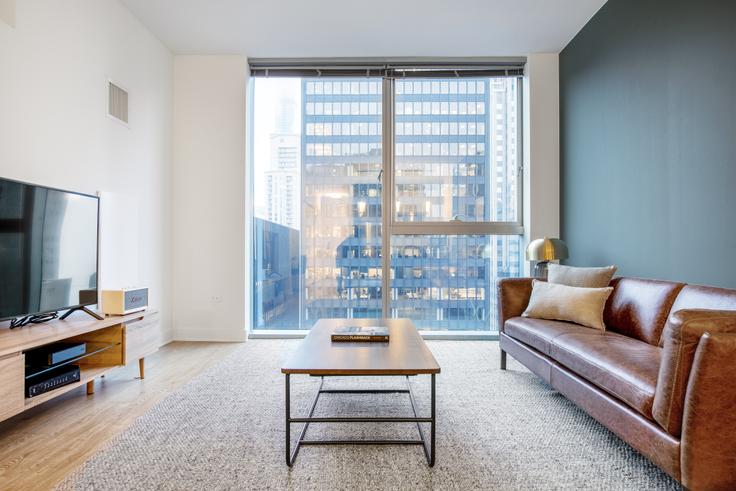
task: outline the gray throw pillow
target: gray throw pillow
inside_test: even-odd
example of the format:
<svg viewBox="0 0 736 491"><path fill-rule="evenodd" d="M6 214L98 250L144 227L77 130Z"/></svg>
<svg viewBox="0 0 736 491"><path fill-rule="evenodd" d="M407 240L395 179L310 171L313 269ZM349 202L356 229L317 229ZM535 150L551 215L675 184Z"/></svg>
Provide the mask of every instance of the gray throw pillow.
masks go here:
<svg viewBox="0 0 736 491"><path fill-rule="evenodd" d="M604 288L608 286L617 269L615 265L603 267L575 267L556 264L548 264L548 282L551 283L576 287L593 288Z"/></svg>

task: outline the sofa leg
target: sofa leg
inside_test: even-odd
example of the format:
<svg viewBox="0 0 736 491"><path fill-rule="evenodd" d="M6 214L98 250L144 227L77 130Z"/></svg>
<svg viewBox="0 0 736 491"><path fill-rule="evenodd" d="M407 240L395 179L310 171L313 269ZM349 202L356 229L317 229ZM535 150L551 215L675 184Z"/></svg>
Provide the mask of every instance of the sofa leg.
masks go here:
<svg viewBox="0 0 736 491"><path fill-rule="evenodd" d="M505 351L501 350L500 363L500 369L502 370L506 370L507 353Z"/></svg>

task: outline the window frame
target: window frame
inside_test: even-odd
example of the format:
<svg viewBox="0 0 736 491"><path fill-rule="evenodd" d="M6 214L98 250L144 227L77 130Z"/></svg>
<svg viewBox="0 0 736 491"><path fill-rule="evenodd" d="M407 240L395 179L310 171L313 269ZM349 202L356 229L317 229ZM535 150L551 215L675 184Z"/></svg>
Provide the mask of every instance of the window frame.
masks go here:
<svg viewBox="0 0 736 491"><path fill-rule="evenodd" d="M383 317L391 317L391 238L398 235L452 235L521 236L525 235L523 183L524 170L522 70L525 59L513 58L492 60L494 74L472 70L469 76L484 77L495 77L505 70L505 75L516 79L518 85L516 92L516 159L517 179L516 192L517 212L515 221L467 221L457 220L410 222L397 220L395 202L395 170L396 148L395 144L396 96L396 79L400 78L395 71L387 70L385 61L382 69L376 69L375 63L368 69L360 65L362 60L344 60L342 64L334 65L306 61L302 64L287 60L260 60L251 62L251 70L259 76L313 77L317 74L326 77L380 76L382 80L381 132L382 161L381 170L382 242L381 281L382 294L381 303ZM404 75L411 73L415 81L424 82L439 78L445 78L467 69L472 69L475 62L485 67L489 62L476 59L470 62L459 59L450 61L416 62L402 62L408 67ZM252 326L254 307L252 294L248 300L249 337L290 337L307 335L309 329L278 330L256 329ZM420 331L426 338L440 338L485 339L497 337L494 331ZM246 201L250 230L253 226L253 146L249 145L248 171L250 196ZM430 70L423 72L424 76L414 72L417 66L425 67L441 65L444 70ZM509 62L522 69L511 74L502 64ZM248 116L251 144L254 113L251 109ZM248 272L248 285L252 285L255 271ZM249 93L249 107L253 108L254 90ZM493 162L493 152L488 148L489 161ZM274 71L269 74L269 69L263 66L273 66ZM252 251L253 246L249 240L247 250Z"/></svg>

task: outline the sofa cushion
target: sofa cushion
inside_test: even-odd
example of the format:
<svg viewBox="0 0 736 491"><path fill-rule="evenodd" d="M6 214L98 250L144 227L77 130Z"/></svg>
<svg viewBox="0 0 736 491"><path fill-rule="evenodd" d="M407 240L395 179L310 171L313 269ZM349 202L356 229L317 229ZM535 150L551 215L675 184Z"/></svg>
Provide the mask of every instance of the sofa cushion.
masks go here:
<svg viewBox="0 0 736 491"><path fill-rule="evenodd" d="M514 317L506 321L504 332L509 336L525 344L534 348L544 354L550 355L550 351L551 341L559 335L573 333L593 333L597 332L581 325L568 322L522 317Z"/></svg>
<svg viewBox="0 0 736 491"><path fill-rule="evenodd" d="M621 400L646 417L652 420L652 408L661 357L661 348L617 333L590 331L586 333L571 333L558 336L551 341L550 356L562 365Z"/></svg>
<svg viewBox="0 0 736 491"><path fill-rule="evenodd" d="M614 289L608 300L604 313L604 321L607 329L655 345L659 344L661 334L673 303L684 284L680 283L632 278L614 278L611 283Z"/></svg>

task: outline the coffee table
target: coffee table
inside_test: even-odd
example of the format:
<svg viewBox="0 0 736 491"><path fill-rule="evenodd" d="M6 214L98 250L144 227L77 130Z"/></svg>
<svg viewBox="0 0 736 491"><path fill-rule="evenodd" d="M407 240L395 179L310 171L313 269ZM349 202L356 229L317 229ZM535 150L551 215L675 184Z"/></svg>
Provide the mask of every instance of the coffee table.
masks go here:
<svg viewBox="0 0 736 491"><path fill-rule="evenodd" d="M440 371L440 367L418 332L409 319L321 319L314 326L298 348L281 369L285 380L286 463L290 468L294 463L301 445L422 445L429 467L435 464L435 429L436 425L435 402L435 377ZM312 417L321 394L367 394L407 394L414 417ZM370 440L364 439L322 440L304 439L309 425L319 423L416 423L419 439L404 439ZM406 378L406 388L396 389L323 389L324 377L337 377L339 376L401 376ZM320 384L306 417L292 417L291 412L290 376L299 374L321 377ZM330 336L336 328L348 325L377 326L388 326L390 334L390 342L384 343L352 342L332 342ZM431 375L430 417L419 417L409 376ZM291 451L291 424L303 424L298 440ZM430 423L430 437L426 438L420 423Z"/></svg>

